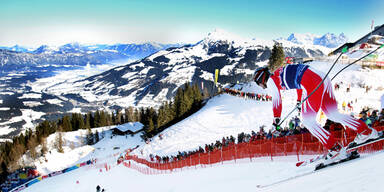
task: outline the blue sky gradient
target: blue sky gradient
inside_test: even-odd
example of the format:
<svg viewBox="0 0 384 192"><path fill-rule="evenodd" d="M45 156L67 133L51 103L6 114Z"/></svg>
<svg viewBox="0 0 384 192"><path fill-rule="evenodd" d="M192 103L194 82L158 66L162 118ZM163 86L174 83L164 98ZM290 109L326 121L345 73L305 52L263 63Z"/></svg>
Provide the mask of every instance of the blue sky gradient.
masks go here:
<svg viewBox="0 0 384 192"><path fill-rule="evenodd" d="M173 43L180 42L193 43L199 41L216 28L220 28L244 37L251 38L274 39L281 37L286 37L291 33L305 33L324 34L330 32L338 34L344 32L352 42L369 31L372 19L378 25L384 24L384 0L307 0L303 1L295 0L239 0L235 1L217 0L195 0L191 1L171 0L67 0L0 0L0 45L11 45L18 44L32 46L43 44L63 44L69 42L92 43L127 43L152 41L166 43Z"/></svg>

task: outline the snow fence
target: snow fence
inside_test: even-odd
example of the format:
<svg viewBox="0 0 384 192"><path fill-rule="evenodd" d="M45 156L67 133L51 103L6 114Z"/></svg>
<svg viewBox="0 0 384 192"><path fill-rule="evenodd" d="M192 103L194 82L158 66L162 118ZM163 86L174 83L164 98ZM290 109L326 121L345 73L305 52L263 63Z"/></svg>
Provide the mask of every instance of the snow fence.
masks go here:
<svg viewBox="0 0 384 192"><path fill-rule="evenodd" d="M167 162L157 161L155 162L132 155L128 153L125 156L125 160L129 160L129 162L123 162L124 166L137 170L142 173L147 174L160 174L169 172L186 167L210 165L227 161L234 161L247 158L251 161L256 158L267 157L273 162L274 157L289 156L296 156L298 161L300 161L302 155L314 155L326 153L327 149L314 137L309 133L303 133L305 134L292 135L283 137L268 139L256 140L245 143L232 144L210 152L196 153L175 161ZM339 131L331 131L337 140L339 142L345 145L355 139L356 133L352 131L343 129ZM370 144L363 147L359 148L359 153L373 153L384 149L384 139L375 143ZM384 130L384 126L376 127L374 128L379 131ZM131 163L130 161L136 162L138 164Z"/></svg>

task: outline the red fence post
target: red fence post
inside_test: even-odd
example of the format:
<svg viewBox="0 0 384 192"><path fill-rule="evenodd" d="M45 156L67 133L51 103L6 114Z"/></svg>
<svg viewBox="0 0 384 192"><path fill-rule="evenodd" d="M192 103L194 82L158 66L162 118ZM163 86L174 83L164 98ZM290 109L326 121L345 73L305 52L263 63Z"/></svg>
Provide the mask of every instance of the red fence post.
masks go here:
<svg viewBox="0 0 384 192"><path fill-rule="evenodd" d="M237 144L234 144L235 152L235 160L234 158L236 164L237 154L237 146L236 148Z"/></svg>
<svg viewBox="0 0 384 192"><path fill-rule="evenodd" d="M208 153L208 164L210 165L211 164L210 161L210 150Z"/></svg>
<svg viewBox="0 0 384 192"><path fill-rule="evenodd" d="M198 155L199 165L201 165L201 163L200 159L201 161L200 157L200 153L198 154L199 156Z"/></svg>
<svg viewBox="0 0 384 192"><path fill-rule="evenodd" d="M254 154L252 154L250 146L251 146L251 141L249 141L248 144L248 153L250 160L251 163L252 161L252 155Z"/></svg>
<svg viewBox="0 0 384 192"><path fill-rule="evenodd" d="M221 158L220 156L221 159L220 160L223 165L223 150L222 152L223 147L223 145L220 150L221 152Z"/></svg>
<svg viewBox="0 0 384 192"><path fill-rule="evenodd" d="M272 145L274 144L273 139L274 141L273 137L273 135L271 139L273 141L271 142L270 143L270 149L271 161L273 161L273 151L272 150L273 146Z"/></svg>
<svg viewBox="0 0 384 192"><path fill-rule="evenodd" d="M297 156L297 161L300 161L299 154L299 150L297 141L295 141L296 152Z"/></svg>
<svg viewBox="0 0 384 192"><path fill-rule="evenodd" d="M301 155L305 154L304 153L304 147L303 149L304 145L304 134L301 134L301 140L302 138L301 145Z"/></svg>

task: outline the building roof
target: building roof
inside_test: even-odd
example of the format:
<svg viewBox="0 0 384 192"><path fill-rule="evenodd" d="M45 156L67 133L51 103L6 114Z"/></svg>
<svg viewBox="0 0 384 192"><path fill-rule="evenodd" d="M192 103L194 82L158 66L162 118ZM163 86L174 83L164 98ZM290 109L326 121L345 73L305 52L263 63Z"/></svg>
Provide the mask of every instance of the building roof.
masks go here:
<svg viewBox="0 0 384 192"><path fill-rule="evenodd" d="M129 130L133 132L136 132L142 129L144 125L139 122L128 122L130 123L126 123L121 125L116 126L116 129L118 129L122 132L125 132Z"/></svg>

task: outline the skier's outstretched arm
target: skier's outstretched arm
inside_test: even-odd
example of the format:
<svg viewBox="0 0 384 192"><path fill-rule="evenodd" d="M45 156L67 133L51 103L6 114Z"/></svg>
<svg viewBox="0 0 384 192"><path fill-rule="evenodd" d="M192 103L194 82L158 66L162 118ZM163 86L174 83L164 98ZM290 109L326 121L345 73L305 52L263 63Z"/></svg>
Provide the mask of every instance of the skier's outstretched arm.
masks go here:
<svg viewBox="0 0 384 192"><path fill-rule="evenodd" d="M282 107L282 103L280 91L276 85L275 79L271 78L267 81L267 85L269 92L269 94L272 96L273 112L275 118L279 118L281 117Z"/></svg>

